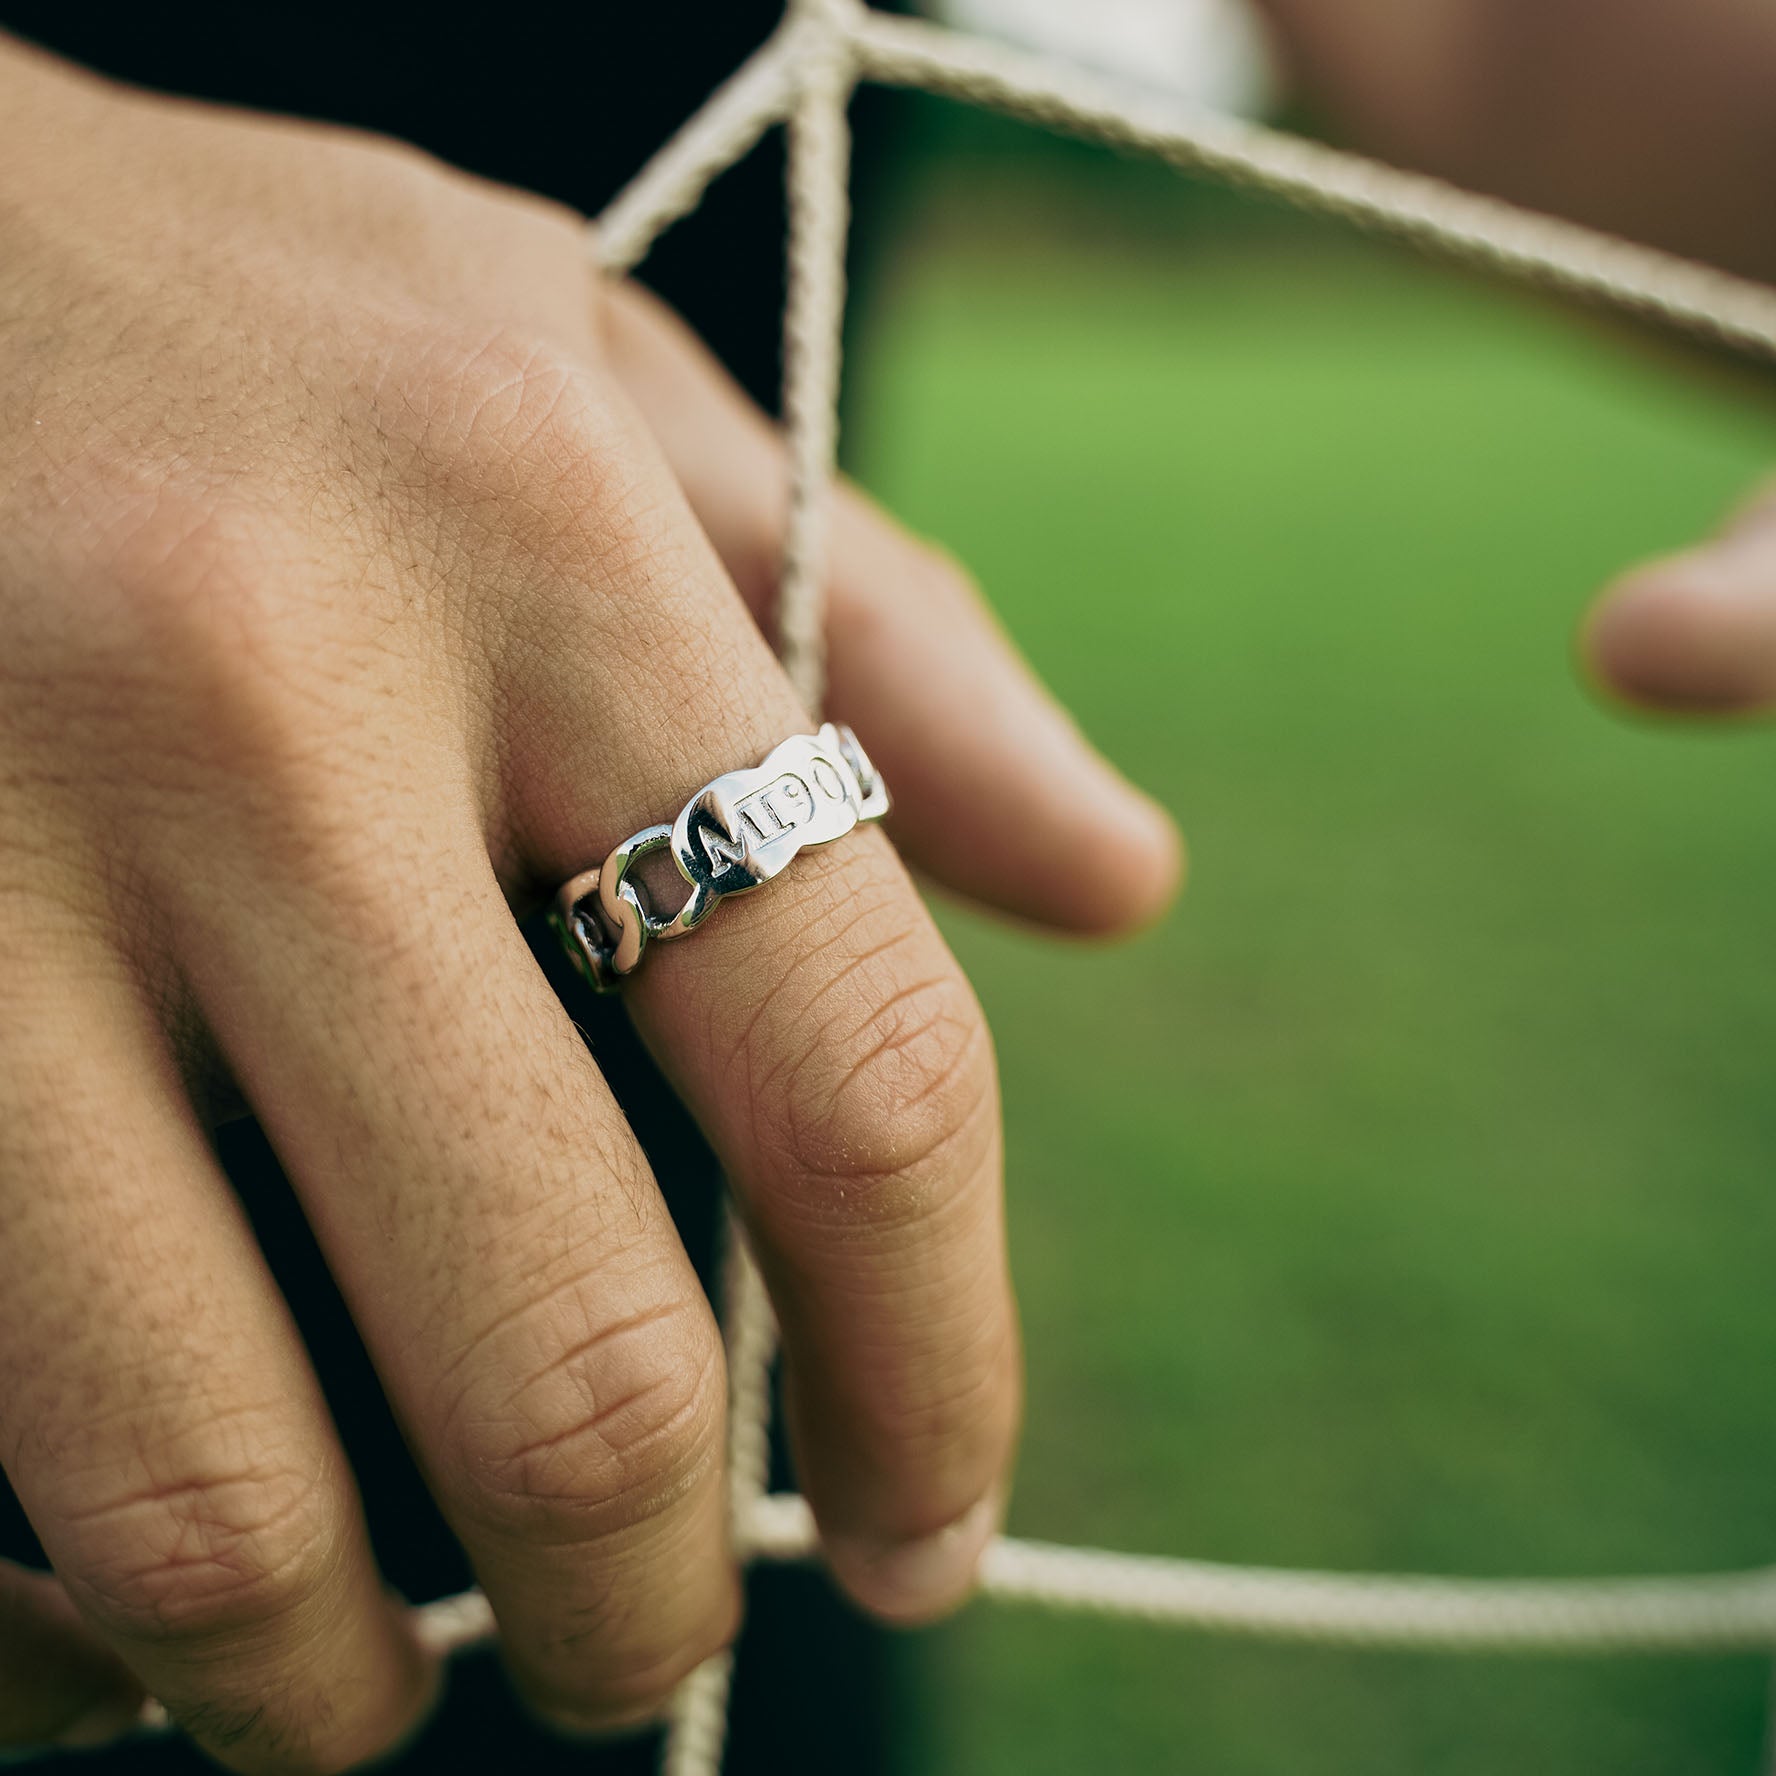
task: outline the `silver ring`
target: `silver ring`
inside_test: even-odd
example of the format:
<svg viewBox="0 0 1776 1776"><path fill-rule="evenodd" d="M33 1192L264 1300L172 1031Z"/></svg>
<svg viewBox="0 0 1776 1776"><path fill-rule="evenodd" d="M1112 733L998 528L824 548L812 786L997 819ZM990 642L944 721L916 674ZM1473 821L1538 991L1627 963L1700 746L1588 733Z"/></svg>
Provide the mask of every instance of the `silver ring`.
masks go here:
<svg viewBox="0 0 1776 1776"><path fill-rule="evenodd" d="M597 991L613 992L640 963L651 940L673 940L699 927L723 899L752 890L778 874L802 848L840 839L859 822L880 819L890 807L887 789L850 728L829 721L814 735L796 735L782 742L754 769L729 772L708 783L688 801L672 824L646 827L612 849L601 865L575 875L559 889L551 921L576 966ZM690 892L678 910L666 918L656 913L632 871L638 860L667 847Z"/></svg>

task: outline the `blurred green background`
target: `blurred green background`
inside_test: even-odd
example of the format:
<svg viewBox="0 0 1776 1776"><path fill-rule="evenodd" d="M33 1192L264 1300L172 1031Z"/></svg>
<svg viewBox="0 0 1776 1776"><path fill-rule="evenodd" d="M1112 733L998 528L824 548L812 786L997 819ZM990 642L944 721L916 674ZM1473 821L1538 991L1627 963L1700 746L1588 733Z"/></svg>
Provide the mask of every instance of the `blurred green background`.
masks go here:
<svg viewBox="0 0 1776 1776"><path fill-rule="evenodd" d="M922 108L860 321L850 371L851 460L871 489L970 563L1010 627L1091 734L1182 817L1194 852L1190 892L1163 928L1121 949L1057 948L956 910L944 916L998 1032L1008 1110L1011 1235L1027 1333L1031 1395L1013 1531L1128 1549L1335 1568L1569 1575L1732 1567L1776 1560L1776 807L1776 736L1628 722L1600 708L1576 678L1570 637L1592 591L1624 563L1695 537L1776 460L1776 406L1710 371L1384 246L1143 167ZM1218 1776L1754 1772L1764 1754L1768 1660L1472 1658L1284 1649L981 1605L905 1649L917 1675L907 1766L925 1776L1191 1770Z"/></svg>

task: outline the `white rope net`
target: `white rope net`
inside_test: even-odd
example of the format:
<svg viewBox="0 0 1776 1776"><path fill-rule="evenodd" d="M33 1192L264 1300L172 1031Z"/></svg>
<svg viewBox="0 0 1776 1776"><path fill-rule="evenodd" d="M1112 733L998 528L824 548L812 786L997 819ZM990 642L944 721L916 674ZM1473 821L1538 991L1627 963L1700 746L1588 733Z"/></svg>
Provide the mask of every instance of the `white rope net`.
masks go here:
<svg viewBox="0 0 1776 1776"><path fill-rule="evenodd" d="M829 486L834 472L848 202L848 98L860 80L939 93L1225 179L1488 270L1660 324L1767 361L1776 361L1776 289L1223 114L1195 111L1073 66L930 24L871 11L858 0L789 0L783 25L668 142L599 218L591 235L597 264L610 275L629 271L667 227L695 209L708 183L779 123L788 126L789 280L782 355L790 496L777 614L779 648L794 684L812 709L824 688L823 585ZM1491 1580L1270 1569L1062 1546L1001 1536L984 1553L979 1586L990 1597L1174 1626L1287 1640L1454 1651L1632 1652L1776 1649L1776 1566L1738 1573L1567 1581ZM763 1283L732 1220L723 1307L729 1372L728 1484L732 1542L741 1563L806 1561L818 1551L815 1524L804 1499L768 1492L772 1373L777 1333ZM725 1653L700 1666L675 1696L662 1764L667 1776L718 1776L724 1755L732 1661ZM416 1611L422 1641L444 1655L493 1639L498 1631L485 1597L470 1591Z"/></svg>
<svg viewBox="0 0 1776 1776"><path fill-rule="evenodd" d="M782 27L615 199L596 227L597 257L609 273L632 268L663 228L695 207L707 183L779 121L788 124L788 297L784 326L784 415L792 484L778 605L779 646L794 683L812 707L823 689L822 590L828 489L834 470L848 200L847 99L860 79L944 94L1233 181L1484 267L1776 361L1776 291L1619 239L1221 114L1194 113L1074 67L926 23L872 12L855 0L790 0ZM986 1550L979 1581L988 1596L1206 1630L1301 1640L1457 1650L1711 1650L1776 1647L1776 1567L1734 1574L1555 1582L1354 1575L1255 1568L1060 1546L1000 1537ZM767 1493L774 1325L762 1281L733 1228L725 1307L730 1374L729 1486L733 1541L741 1561L804 1561L817 1550L816 1528L805 1500ZM716 1776L722 1764L732 1663L724 1654L696 1671L676 1696L662 1765L668 1776ZM485 1605L467 1598L432 1606L426 1620L441 1645L492 1632Z"/></svg>

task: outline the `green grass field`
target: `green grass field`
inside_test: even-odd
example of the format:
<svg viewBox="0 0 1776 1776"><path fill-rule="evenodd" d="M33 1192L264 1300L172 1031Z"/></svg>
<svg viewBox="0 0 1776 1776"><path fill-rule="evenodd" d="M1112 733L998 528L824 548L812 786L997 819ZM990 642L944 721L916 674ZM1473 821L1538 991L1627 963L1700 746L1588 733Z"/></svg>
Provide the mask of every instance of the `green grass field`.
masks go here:
<svg viewBox="0 0 1776 1776"><path fill-rule="evenodd" d="M997 1028L1008 1111L1010 1220L1030 1357L1029 1427L1011 1528L1054 1539L1263 1563L1556 1575L1730 1567L1776 1557L1776 736L1631 724L1601 710L1575 679L1570 635L1591 591L1621 564L1695 535L1776 460L1776 410L1573 320L1337 232L1215 203L1096 158L990 155L919 179L853 363L854 461L868 486L971 563L1011 629L1096 738L1180 814L1194 851L1190 892L1164 928L1120 950L1060 949L958 911L945 919ZM1086 1769L1279 1776L1746 1773L1758 1768L1771 1670L1764 1659L1486 1660L1265 1647L979 1606L908 1649L919 1683L907 1761L922 1776L1077 1776Z"/></svg>

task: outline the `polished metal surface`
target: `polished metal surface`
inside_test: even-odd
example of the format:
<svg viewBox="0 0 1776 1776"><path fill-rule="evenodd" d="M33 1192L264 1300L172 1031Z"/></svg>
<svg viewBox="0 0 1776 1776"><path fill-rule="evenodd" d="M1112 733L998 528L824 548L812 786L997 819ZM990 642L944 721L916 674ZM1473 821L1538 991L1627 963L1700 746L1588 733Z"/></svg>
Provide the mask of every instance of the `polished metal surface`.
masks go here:
<svg viewBox="0 0 1776 1776"><path fill-rule="evenodd" d="M599 866L576 875L559 890L552 921L578 968L597 990L612 991L638 966L650 941L678 939L701 924L722 900L754 889L778 874L803 847L833 842L862 821L880 819L889 809L887 789L849 727L826 722L816 735L796 735L782 742L755 768L726 773L706 785L686 804L673 824L647 827L616 846ZM667 847L690 892L676 912L664 918L654 911L632 869L642 858Z"/></svg>

